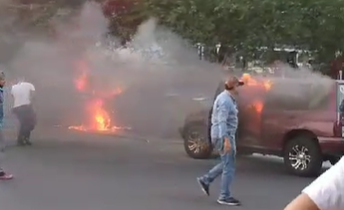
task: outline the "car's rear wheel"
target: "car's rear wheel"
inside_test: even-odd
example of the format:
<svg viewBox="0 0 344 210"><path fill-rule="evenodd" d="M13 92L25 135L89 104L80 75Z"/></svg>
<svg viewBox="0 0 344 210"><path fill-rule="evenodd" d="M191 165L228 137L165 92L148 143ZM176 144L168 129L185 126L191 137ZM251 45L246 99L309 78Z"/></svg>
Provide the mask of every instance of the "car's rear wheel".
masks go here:
<svg viewBox="0 0 344 210"><path fill-rule="evenodd" d="M319 174L321 170L323 159L321 151L319 146L317 140L309 136L298 136L289 140L286 144L284 148L284 162L287 169L293 174L300 176L314 176Z"/></svg>
<svg viewBox="0 0 344 210"><path fill-rule="evenodd" d="M185 130L183 135L184 137L184 147L187 154L191 157L197 159L205 159L210 157L212 152L212 148L208 138L208 134L207 131L206 126L200 125L201 124L196 124L192 125L191 123Z"/></svg>

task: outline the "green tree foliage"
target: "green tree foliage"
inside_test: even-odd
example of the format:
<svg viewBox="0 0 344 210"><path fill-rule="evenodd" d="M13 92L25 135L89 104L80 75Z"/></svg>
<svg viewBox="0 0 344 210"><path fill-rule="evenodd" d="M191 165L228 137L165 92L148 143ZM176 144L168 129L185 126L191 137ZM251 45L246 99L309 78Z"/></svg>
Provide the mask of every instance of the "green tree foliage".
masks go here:
<svg viewBox="0 0 344 210"><path fill-rule="evenodd" d="M332 1L324 0L292 0L286 1L272 0L175 0L141 0L141 8L145 16L155 16L165 25L169 27L185 38L195 41L210 44L219 43L224 43L241 50L250 51L262 46L273 47L277 45L288 45L310 50L316 52L324 58L333 58L335 51L344 51L344 0L336 0Z"/></svg>
<svg viewBox="0 0 344 210"><path fill-rule="evenodd" d="M136 31L136 27L143 21L139 7L136 6L137 2L136 0L108 0L103 2L103 11L106 17L109 18L110 25L109 26L110 32L114 35L122 38L126 40L130 39L130 36Z"/></svg>
<svg viewBox="0 0 344 210"><path fill-rule="evenodd" d="M109 2L109 12L105 12L110 21L110 29L116 35L127 38L134 33L137 26L145 19L152 16L158 18L161 23L192 42L200 42L210 45L221 43L234 49L248 52L253 51L262 46L272 48L276 46L287 45L309 50L316 53L324 60L332 59L336 51L344 51L344 14L344 0L291 0L285 1L275 0L170 0L96 0L102 3ZM19 3L9 7L23 17L20 22L27 22L31 25L38 27L48 25L49 19L56 15L59 8L79 8L86 0L56 0L52 1L32 0L27 4Z"/></svg>

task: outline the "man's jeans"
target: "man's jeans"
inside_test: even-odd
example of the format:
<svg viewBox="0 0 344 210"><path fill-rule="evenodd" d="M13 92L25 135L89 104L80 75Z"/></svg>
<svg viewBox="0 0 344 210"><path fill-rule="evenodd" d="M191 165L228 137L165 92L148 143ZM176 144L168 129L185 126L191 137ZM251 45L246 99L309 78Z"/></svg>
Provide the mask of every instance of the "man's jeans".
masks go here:
<svg viewBox="0 0 344 210"><path fill-rule="evenodd" d="M219 199L226 199L230 197L231 197L230 188L232 181L234 177L235 169L235 163L236 149L234 136L232 136L231 138L230 136L231 146L231 151L229 152L224 152L224 143L223 139L217 139L213 140L214 148L215 149L220 152L221 162L219 163L211 169L208 173L201 177L202 181L206 184L208 185L214 181L219 175L223 175L221 177L221 187Z"/></svg>

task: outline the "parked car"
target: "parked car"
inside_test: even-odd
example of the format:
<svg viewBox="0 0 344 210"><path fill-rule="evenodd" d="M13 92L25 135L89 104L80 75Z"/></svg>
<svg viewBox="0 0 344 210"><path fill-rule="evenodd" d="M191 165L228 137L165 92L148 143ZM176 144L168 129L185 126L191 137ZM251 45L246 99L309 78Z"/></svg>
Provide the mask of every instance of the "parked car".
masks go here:
<svg viewBox="0 0 344 210"><path fill-rule="evenodd" d="M338 120L336 104L336 88L335 81L327 82L326 86L312 82L308 82L304 79L299 80L282 80L274 83L272 88L266 92L262 85L252 87L248 86L240 90L238 101L239 113L239 126L237 136L237 144L238 154L249 154L256 153L266 155L272 155L283 157L285 166L291 173L301 176L310 176L317 175L321 170L323 161L329 161L334 165L344 153L344 143L341 130L341 124ZM184 125L180 130L181 135L184 140L184 144L186 152L190 157L197 159L209 158L212 153L209 133L210 129L210 118L211 108L194 113L186 117ZM216 91L215 97L223 90L224 84L221 83ZM284 90L284 94L280 93Z"/></svg>

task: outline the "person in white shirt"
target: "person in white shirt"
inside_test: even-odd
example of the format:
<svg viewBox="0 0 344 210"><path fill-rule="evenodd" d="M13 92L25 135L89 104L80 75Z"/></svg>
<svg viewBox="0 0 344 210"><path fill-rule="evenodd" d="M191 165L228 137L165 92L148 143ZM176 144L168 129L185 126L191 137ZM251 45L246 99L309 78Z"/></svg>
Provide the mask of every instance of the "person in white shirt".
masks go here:
<svg viewBox="0 0 344 210"><path fill-rule="evenodd" d="M344 157L342 157L339 162L329 169L319 177L303 190L301 194L290 203L286 206L285 210L344 210Z"/></svg>
<svg viewBox="0 0 344 210"><path fill-rule="evenodd" d="M13 112L17 117L20 123L17 141L19 146L31 145L30 137L31 133L34 128L36 124L36 115L32 106L32 102L33 96L35 89L34 85L28 82L24 82L23 80L12 86L11 91L12 96L14 101L13 108Z"/></svg>

